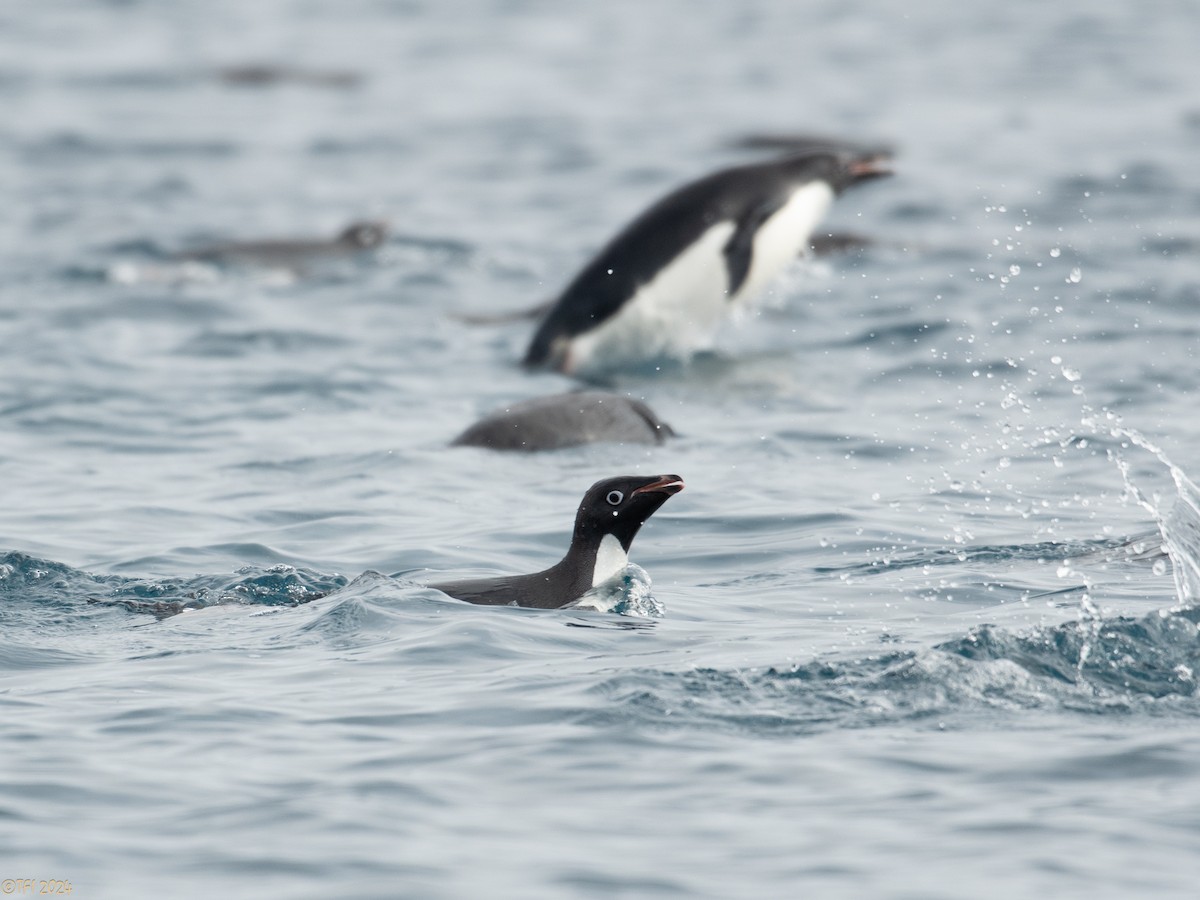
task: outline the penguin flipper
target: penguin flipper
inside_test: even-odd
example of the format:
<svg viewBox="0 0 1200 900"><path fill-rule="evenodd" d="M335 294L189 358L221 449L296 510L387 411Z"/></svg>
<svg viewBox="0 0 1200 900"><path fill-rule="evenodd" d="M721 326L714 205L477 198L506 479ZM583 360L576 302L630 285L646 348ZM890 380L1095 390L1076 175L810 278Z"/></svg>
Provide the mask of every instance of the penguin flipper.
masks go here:
<svg viewBox="0 0 1200 900"><path fill-rule="evenodd" d="M754 241L760 227L785 204L786 196L773 195L752 207L738 219L734 233L730 237L723 250L728 274L728 297L732 299L744 283L748 275L753 262Z"/></svg>
<svg viewBox="0 0 1200 900"><path fill-rule="evenodd" d="M630 408L643 420L650 429L656 443L663 444L667 438L678 436L676 431L667 423L659 418L655 412L644 402L633 398L628 398Z"/></svg>

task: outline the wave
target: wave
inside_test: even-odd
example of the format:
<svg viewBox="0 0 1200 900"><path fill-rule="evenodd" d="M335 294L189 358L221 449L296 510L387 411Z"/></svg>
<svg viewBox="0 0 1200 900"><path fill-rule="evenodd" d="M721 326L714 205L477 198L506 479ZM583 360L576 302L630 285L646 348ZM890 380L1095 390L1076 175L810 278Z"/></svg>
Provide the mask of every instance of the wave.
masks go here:
<svg viewBox="0 0 1200 900"><path fill-rule="evenodd" d="M659 727L789 735L925 721L936 727L951 727L977 714L1022 710L1107 714L1196 715L1200 710L1196 673L1200 666L1200 609L1189 608L1139 617L1088 618L1022 633L983 624L959 639L920 651L899 651L844 661L816 661L784 669L729 671L702 668L684 672L635 670L609 679L596 689L612 703L605 711L584 716L600 724L637 723Z"/></svg>
<svg viewBox="0 0 1200 900"><path fill-rule="evenodd" d="M175 615L189 610L227 604L274 606L296 606L325 596L349 583L345 576L325 574L284 564L269 567L245 566L232 575L203 575L149 579L110 575L96 575L11 550L0 557L0 602L10 615L19 610L78 610L89 606L116 607L161 618Z"/></svg>
<svg viewBox="0 0 1200 900"><path fill-rule="evenodd" d="M920 650L896 651L849 660L817 661L782 669L724 671L705 667L683 672L641 670L619 674L598 687L613 703L606 712L590 715L609 722L634 719L650 725L791 734L927 720L940 727L974 714L1008 710L1066 711L1089 714L1129 713L1194 716L1200 712L1200 605L1200 488L1158 447L1138 433L1112 421L1085 420L1085 424L1115 441L1107 452L1123 473L1130 496L1153 515L1158 531L1126 539L977 547L919 553L844 567L822 568L818 572L870 577L917 566L995 564L1018 560L1149 564L1159 575L1170 561L1178 605L1141 616L1102 617L1086 591L1081 594L1078 620L1020 631L989 624L977 626L961 637ZM1165 468L1175 487L1164 510L1136 485L1123 451L1133 446L1150 452Z"/></svg>
<svg viewBox="0 0 1200 900"><path fill-rule="evenodd" d="M52 608L68 615L58 621L70 621L70 614L96 608L121 609L162 619L190 611L224 605L271 607L294 607L336 595L339 602L317 620L328 625L328 616L342 623L341 631L351 610L362 609L362 599L413 595L444 597L438 592L399 576L386 576L369 570L353 579L339 574L327 574L283 563L267 567L246 565L230 575L203 575L157 578L143 578L115 575L97 575L12 550L0 556L0 614L36 621ZM662 605L652 594L650 576L638 565L629 564L624 572L591 590L568 608L574 611L595 611L642 618L660 618L665 614Z"/></svg>

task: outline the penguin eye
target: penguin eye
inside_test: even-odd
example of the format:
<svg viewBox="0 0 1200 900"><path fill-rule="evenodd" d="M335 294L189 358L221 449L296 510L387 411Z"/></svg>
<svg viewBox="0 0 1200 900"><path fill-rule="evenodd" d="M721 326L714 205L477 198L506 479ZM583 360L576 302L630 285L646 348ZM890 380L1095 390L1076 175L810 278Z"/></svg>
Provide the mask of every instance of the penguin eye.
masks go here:
<svg viewBox="0 0 1200 900"><path fill-rule="evenodd" d="M606 499L609 504L613 506L617 506L624 500L624 495L621 491L613 490L607 494Z"/></svg>

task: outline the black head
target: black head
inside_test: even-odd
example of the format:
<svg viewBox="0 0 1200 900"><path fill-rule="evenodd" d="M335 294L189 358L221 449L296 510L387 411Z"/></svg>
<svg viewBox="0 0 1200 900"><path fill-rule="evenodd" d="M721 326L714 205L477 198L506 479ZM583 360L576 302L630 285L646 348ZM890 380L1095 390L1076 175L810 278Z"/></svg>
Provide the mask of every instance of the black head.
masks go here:
<svg viewBox="0 0 1200 900"><path fill-rule="evenodd" d="M684 482L679 476L670 474L654 476L620 476L599 481L588 490L581 503L576 518L573 544L598 543L606 534L611 534L619 540L624 550L628 552L634 538L645 521L666 502L670 496L684 489Z"/></svg>
<svg viewBox="0 0 1200 900"><path fill-rule="evenodd" d="M370 221L353 222L339 234L338 241L361 249L368 249L381 245L387 233L387 226L384 222Z"/></svg>
<svg viewBox="0 0 1200 900"><path fill-rule="evenodd" d="M894 174L888 164L889 158L886 154L878 153L854 154L831 151L820 151L797 154L781 161L794 179L801 180L818 179L826 181L838 195L847 188L860 182Z"/></svg>

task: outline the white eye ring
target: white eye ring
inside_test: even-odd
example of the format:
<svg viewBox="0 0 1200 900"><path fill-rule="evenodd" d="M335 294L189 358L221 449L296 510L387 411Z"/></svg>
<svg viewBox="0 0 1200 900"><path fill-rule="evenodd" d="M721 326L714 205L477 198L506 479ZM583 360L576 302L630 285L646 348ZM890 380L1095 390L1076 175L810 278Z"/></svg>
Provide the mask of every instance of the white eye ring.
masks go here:
<svg viewBox="0 0 1200 900"><path fill-rule="evenodd" d="M621 491L613 490L607 494L606 499L609 504L613 506L619 505L624 500L624 495Z"/></svg>

